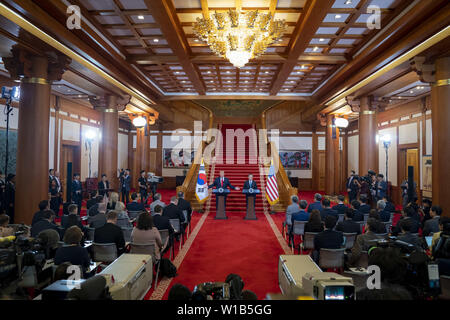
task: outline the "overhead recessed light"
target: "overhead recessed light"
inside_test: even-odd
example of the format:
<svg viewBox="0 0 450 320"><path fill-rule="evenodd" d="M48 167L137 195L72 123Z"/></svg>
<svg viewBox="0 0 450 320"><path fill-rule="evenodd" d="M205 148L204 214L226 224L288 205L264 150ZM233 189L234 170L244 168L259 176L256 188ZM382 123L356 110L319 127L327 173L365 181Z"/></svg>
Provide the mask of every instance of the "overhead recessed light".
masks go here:
<svg viewBox="0 0 450 320"><path fill-rule="evenodd" d="M176 70L175 74L179 74L178 70L177 72Z"/></svg>
<svg viewBox="0 0 450 320"><path fill-rule="evenodd" d="M246 80L245 83L248 83L248 80Z"/></svg>
<svg viewBox="0 0 450 320"><path fill-rule="evenodd" d="M249 74L251 72L247 71L246 70L246 74Z"/></svg>
<svg viewBox="0 0 450 320"><path fill-rule="evenodd" d="M317 46L313 48L313 51L318 51L319 49Z"/></svg>
<svg viewBox="0 0 450 320"><path fill-rule="evenodd" d="M340 14L336 14L335 17L335 19L340 19L342 16Z"/></svg>
<svg viewBox="0 0 450 320"><path fill-rule="evenodd" d="M194 39L195 42L199 42L199 40L198 39Z"/></svg>
<svg viewBox="0 0 450 320"><path fill-rule="evenodd" d="M324 38L320 38L319 40L320 42L324 42L326 40Z"/></svg>
<svg viewBox="0 0 450 320"><path fill-rule="evenodd" d="M267 81L263 80L262 83L265 83Z"/></svg>
<svg viewBox="0 0 450 320"><path fill-rule="evenodd" d="M295 83L295 81L291 81L291 83Z"/></svg>
<svg viewBox="0 0 450 320"><path fill-rule="evenodd" d="M156 38L152 40L156 43L159 42L159 39Z"/></svg>
<svg viewBox="0 0 450 320"><path fill-rule="evenodd" d="M228 79L227 83L231 83L230 79L229 81Z"/></svg>
<svg viewBox="0 0 450 320"><path fill-rule="evenodd" d="M345 3L347 5L349 5L353 2L351 0L347 0Z"/></svg>
<svg viewBox="0 0 450 320"><path fill-rule="evenodd" d="M186 81L181 81L182 83L186 83Z"/></svg>
<svg viewBox="0 0 450 320"><path fill-rule="evenodd" d="M210 72L212 71L207 71L208 74L212 73Z"/></svg>
<svg viewBox="0 0 450 320"><path fill-rule="evenodd" d="M415 92L412 90L410 90L410 93L413 94Z"/></svg>
<svg viewBox="0 0 450 320"><path fill-rule="evenodd" d="M144 20L144 16L143 15L139 15L138 18L140 20Z"/></svg>
<svg viewBox="0 0 450 320"><path fill-rule="evenodd" d="M269 72L270 71L265 71L265 74L268 74Z"/></svg>

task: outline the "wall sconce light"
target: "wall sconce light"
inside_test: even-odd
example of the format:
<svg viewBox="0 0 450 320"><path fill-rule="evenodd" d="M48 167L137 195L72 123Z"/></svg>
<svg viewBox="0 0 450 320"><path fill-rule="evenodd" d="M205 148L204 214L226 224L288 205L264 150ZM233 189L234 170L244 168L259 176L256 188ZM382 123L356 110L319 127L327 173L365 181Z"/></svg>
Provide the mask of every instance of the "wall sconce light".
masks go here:
<svg viewBox="0 0 450 320"><path fill-rule="evenodd" d="M348 120L344 118L335 118L335 123L336 127L341 128L347 128L349 124Z"/></svg>
<svg viewBox="0 0 450 320"><path fill-rule="evenodd" d="M141 116L137 116L139 117L134 118L132 122L135 127L137 128L141 128L145 127L145 126L147 122L145 118Z"/></svg>

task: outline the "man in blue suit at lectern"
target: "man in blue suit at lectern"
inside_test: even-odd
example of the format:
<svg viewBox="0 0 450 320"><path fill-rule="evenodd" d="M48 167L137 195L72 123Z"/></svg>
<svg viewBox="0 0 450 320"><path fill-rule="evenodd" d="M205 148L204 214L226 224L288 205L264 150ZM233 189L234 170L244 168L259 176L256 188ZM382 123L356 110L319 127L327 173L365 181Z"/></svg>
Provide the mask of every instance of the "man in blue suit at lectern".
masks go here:
<svg viewBox="0 0 450 320"><path fill-rule="evenodd" d="M217 177L214 181L214 183L208 186L209 190L211 188L221 189L219 188L226 189L230 189L239 191L240 189L239 187L235 187L230 184L229 179L225 177L225 175L224 171L220 171L220 177ZM227 195L224 196L224 202L226 208L226 201ZM216 211L217 209L218 201L216 201Z"/></svg>
<svg viewBox="0 0 450 320"><path fill-rule="evenodd" d="M252 189L256 190L257 189L257 185L255 181L253 180L253 176L251 173L248 177L248 180L244 182L243 190L244 189ZM256 194L251 194L247 193L246 196L246 202L248 208L248 197L256 197Z"/></svg>

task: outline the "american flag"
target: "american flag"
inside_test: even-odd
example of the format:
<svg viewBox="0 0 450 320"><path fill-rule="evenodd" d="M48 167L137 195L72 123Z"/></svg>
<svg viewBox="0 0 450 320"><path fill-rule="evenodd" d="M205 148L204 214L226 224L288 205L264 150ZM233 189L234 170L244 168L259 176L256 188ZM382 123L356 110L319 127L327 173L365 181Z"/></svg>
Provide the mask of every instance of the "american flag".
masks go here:
<svg viewBox="0 0 450 320"><path fill-rule="evenodd" d="M275 171L272 161L269 171L269 173L266 185L266 197L271 206L278 202L279 198L278 189Z"/></svg>

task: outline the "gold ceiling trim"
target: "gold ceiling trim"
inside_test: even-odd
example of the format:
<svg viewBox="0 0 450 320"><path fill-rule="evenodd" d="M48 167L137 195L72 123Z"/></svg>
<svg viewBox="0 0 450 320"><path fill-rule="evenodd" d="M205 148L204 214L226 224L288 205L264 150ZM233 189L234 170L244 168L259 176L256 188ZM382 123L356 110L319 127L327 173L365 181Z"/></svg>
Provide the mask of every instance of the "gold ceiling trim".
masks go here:
<svg viewBox="0 0 450 320"><path fill-rule="evenodd" d="M78 62L90 70L94 72L115 86L139 100L147 104L155 104L154 102L143 94L135 90L130 88L113 77L74 51L49 35L6 6L2 3L0 3L0 14L17 25L40 39L59 51Z"/></svg>
<svg viewBox="0 0 450 320"><path fill-rule="evenodd" d="M334 98L325 103L326 106L329 106L338 101L355 92L384 74L395 68L405 62L418 55L427 49L431 47L441 41L450 36L450 26L448 26L437 33L400 56L392 61L363 80L359 82L355 85L339 94Z"/></svg>

